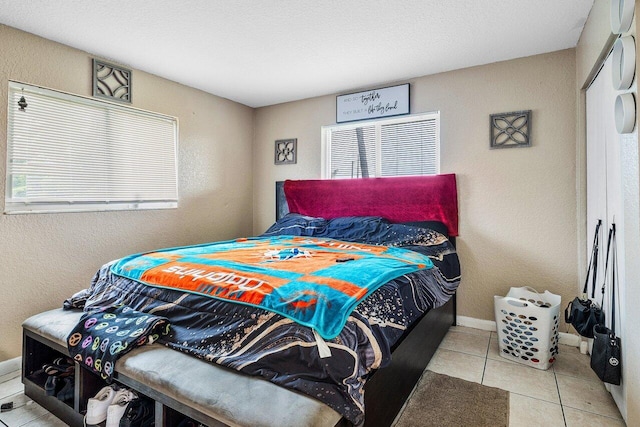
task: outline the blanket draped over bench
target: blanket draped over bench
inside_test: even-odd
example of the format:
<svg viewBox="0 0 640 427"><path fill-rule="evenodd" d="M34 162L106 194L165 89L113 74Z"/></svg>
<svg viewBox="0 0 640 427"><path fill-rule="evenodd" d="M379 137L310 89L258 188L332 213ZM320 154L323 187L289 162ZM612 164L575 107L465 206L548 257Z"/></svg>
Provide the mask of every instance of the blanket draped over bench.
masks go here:
<svg viewBox="0 0 640 427"><path fill-rule="evenodd" d="M70 355L78 362L107 380L112 380L116 360L136 347L155 342L161 337L169 333L170 325L165 317L152 315L137 311L123 305L100 308L99 309L84 313L79 322L67 337L67 345Z"/></svg>
<svg viewBox="0 0 640 427"><path fill-rule="evenodd" d="M340 333L354 307L367 296L393 278L434 266L427 256L406 249L345 242L334 239L290 236L274 236L242 239L165 250L129 256L118 261L110 268L113 273L148 285L183 290L203 295L258 307L280 314L317 331L324 339L333 339Z"/></svg>

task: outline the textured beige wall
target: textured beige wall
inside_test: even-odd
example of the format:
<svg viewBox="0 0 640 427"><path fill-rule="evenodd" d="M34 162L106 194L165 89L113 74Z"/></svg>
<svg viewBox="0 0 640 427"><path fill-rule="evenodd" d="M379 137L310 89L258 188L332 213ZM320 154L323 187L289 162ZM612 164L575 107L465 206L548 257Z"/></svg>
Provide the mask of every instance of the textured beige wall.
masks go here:
<svg viewBox="0 0 640 427"><path fill-rule="evenodd" d="M252 174L251 165L253 129L253 109L143 72L133 70L133 106L174 116L179 120L179 208L173 210L21 215L0 215L0 361L18 356L21 352L21 322L32 314L61 305L64 299L88 285L93 273L105 262L130 253L161 247L182 245L235 237L250 234L252 226ZM0 24L0 193L4 194L6 155L7 80L11 79L87 96L91 95L91 56L84 52L61 45Z"/></svg>
<svg viewBox="0 0 640 427"><path fill-rule="evenodd" d="M441 173L457 173L460 211L460 236L457 240L462 266L463 279L459 292L459 315L493 320L493 295L504 295L510 287L527 285L561 294L565 303L574 296L578 280L576 222L576 142L575 50L563 51L444 73L411 80L411 111L415 113L441 110ZM306 100L257 109L255 117L254 162L254 232L263 231L274 219L274 181L287 178L296 179L320 178L321 126L335 123L335 95ZM489 150L489 114L496 113L532 109L532 147ZM298 138L298 163L294 165L273 166L274 139Z"/></svg>

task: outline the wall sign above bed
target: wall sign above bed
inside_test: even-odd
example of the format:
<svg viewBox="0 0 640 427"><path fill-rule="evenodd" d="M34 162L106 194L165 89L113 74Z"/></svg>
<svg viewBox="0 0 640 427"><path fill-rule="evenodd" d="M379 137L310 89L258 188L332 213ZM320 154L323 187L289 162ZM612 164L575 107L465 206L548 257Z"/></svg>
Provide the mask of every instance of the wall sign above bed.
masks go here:
<svg viewBox="0 0 640 427"><path fill-rule="evenodd" d="M409 83L405 84L342 95L336 96L336 122L338 123L386 117L409 114Z"/></svg>

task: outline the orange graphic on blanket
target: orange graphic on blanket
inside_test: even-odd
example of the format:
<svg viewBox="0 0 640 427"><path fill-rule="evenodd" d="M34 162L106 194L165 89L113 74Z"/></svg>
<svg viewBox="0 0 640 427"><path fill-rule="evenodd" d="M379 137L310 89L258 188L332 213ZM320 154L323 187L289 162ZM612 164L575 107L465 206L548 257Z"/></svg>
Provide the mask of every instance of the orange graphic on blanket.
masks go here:
<svg viewBox="0 0 640 427"><path fill-rule="evenodd" d="M298 312L300 311L305 312L313 307L317 305L319 295L316 292L308 290L310 291L301 291L294 293L293 298L296 300L285 300L281 299L281 302L285 304L289 307L290 311Z"/></svg>
<svg viewBox="0 0 640 427"><path fill-rule="evenodd" d="M368 289L359 286L344 280L324 276L306 275L297 279L298 281L312 284L318 286L326 286L336 290L349 297L359 300L367 294Z"/></svg>
<svg viewBox="0 0 640 427"><path fill-rule="evenodd" d="M314 249L306 250L304 246L298 247L291 244L273 245L269 242L260 242L256 245L246 248L233 249L217 252L198 255L203 258L227 261L261 267L267 264L269 269L287 271L303 274L310 274L336 265L337 260L344 258L347 247L362 249L345 243L341 250L324 250ZM350 260L360 260L364 255L348 252ZM295 243L308 243L311 241L295 238ZM383 253L387 249L374 247L376 253ZM325 240L315 240L314 243L323 243ZM320 247L330 247L327 243ZM367 249L367 253L375 253Z"/></svg>
<svg viewBox="0 0 640 427"><path fill-rule="evenodd" d="M268 275L257 273L240 272L218 266L210 266L199 264L193 264L185 262L171 262L148 270L143 274L140 280L154 285L185 290L227 299L230 299L253 304L260 304L263 300L265 295L272 293L273 289L283 285L288 280Z"/></svg>

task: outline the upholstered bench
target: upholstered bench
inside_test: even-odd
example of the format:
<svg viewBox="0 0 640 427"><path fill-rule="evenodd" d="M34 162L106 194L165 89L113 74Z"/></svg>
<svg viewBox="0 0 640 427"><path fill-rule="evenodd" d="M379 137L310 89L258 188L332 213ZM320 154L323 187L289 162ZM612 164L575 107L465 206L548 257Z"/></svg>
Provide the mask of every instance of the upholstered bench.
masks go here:
<svg viewBox="0 0 640 427"><path fill-rule="evenodd" d="M245 375L201 360L157 344L152 344L135 349L118 360L116 364L114 377L116 381L147 396L156 402L156 425L173 425L178 416L183 414L209 426L226 425L237 426L334 426L340 422L341 416L328 406L307 396L287 390L262 379ZM66 337L80 319L82 312L57 309L35 315L24 322L25 346L24 359L35 358L34 346L47 346L46 350L52 349L66 354ZM102 386L101 380L86 369L78 367L76 371L84 380L76 379L76 395L73 409L79 414L86 405L90 392ZM29 366L36 367L40 361L23 360L23 382L31 384ZM35 400L46 405L47 400L37 399L38 387L26 387L26 393ZM93 382L92 388L81 385ZM86 376L96 377L87 381Z"/></svg>

